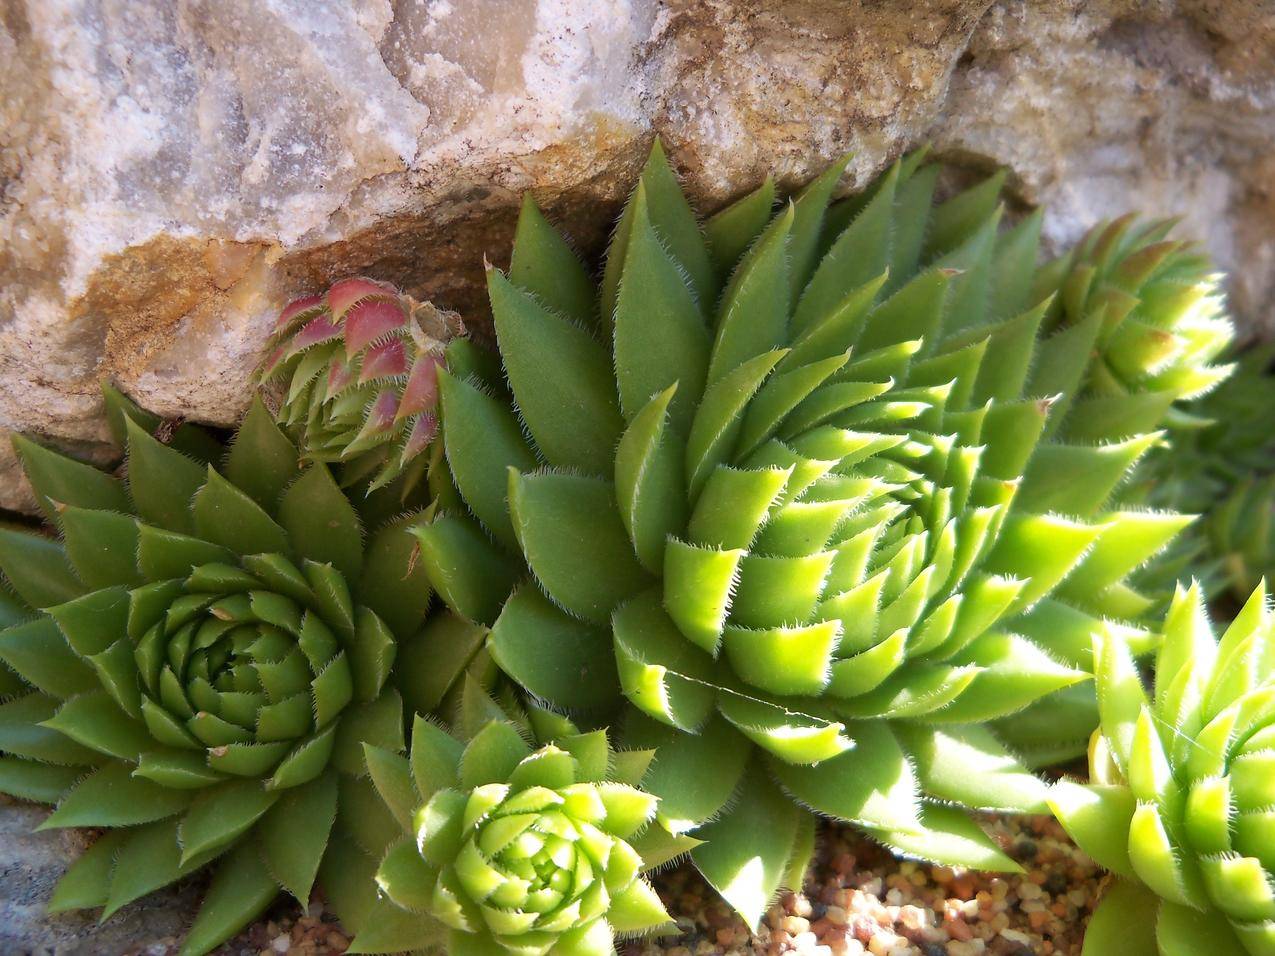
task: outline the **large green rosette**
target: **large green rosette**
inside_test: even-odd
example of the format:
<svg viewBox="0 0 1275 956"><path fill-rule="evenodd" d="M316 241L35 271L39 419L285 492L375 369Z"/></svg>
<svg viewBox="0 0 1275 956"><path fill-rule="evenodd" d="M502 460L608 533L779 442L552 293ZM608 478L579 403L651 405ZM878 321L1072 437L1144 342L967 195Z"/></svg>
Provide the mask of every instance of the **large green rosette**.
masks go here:
<svg viewBox="0 0 1275 956"><path fill-rule="evenodd" d="M1091 630L1104 619L1139 652L1155 641L1137 622L1148 603L1126 580L1186 522L1178 515L1113 508L1113 492L1157 435L1138 431L1112 443L1085 436L1075 413L1101 329L1097 318L1044 334L1049 302L1033 299L1039 216L1003 230L999 175L936 206L936 168L917 155L901 160L863 194L830 204L841 166L831 169L774 214L770 183L700 225L657 146L616 229L599 288L531 202L524 206L509 273L487 272L500 359L455 351L439 379L446 459L460 499L416 531L433 584L457 614L491 627L490 654L514 681L563 710L621 720L625 744L659 752L646 786L660 798L660 822L707 841L691 854L704 875L748 920L757 921L778 887L798 882L813 841L814 813L849 821L899 852L985 869L1016 868L962 808L1044 812L1047 790L987 723L1088 678ZM1030 736L1035 760L1083 746L1097 718L1084 703ZM1071 404L1067 431L1050 430L1054 411Z"/></svg>

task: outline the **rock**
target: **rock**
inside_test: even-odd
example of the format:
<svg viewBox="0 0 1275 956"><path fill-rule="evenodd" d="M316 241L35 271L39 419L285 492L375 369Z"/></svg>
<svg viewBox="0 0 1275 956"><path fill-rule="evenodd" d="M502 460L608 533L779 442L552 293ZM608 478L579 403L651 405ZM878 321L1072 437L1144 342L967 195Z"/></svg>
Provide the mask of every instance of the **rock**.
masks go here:
<svg viewBox="0 0 1275 956"><path fill-rule="evenodd" d="M905 5L826 0L362 0L0 1L0 344L0 429L28 431L95 461L111 459L97 383L110 377L142 404L166 415L230 425L244 407L272 314L288 299L351 273L367 273L461 311L472 326L483 326L482 257L505 258L521 192L529 188L585 252L594 253L658 131L704 212L715 209L773 172L794 189L834 156L855 152L844 186L860 185L901 151L928 138L943 155L978 170L1007 163L1023 202L1048 202L1047 238L1067 242L1095 219L1134 207L1179 213L1235 276L1233 304L1250 327L1273 323L1263 312L1275 279L1275 26L1269 5L1236 0L1000 0L923 0ZM0 505L29 510L31 500L6 445L0 450Z"/></svg>
<svg viewBox="0 0 1275 956"><path fill-rule="evenodd" d="M55 883L87 844L85 832L72 830L32 832L47 815L46 810L0 798L0 953L73 956L131 951L135 946L177 940L185 931L199 899L199 886L189 881L151 895L125 907L99 927L95 910L47 916L44 909Z"/></svg>

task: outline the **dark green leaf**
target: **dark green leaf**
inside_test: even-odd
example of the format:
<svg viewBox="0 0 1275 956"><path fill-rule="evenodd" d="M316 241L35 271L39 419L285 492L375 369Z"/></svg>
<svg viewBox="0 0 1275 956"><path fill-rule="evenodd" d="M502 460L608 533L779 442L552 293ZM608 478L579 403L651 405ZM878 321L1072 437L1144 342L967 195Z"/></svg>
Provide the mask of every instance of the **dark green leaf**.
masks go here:
<svg viewBox="0 0 1275 956"><path fill-rule="evenodd" d="M328 843L328 837L336 816L338 789L335 773L327 773L302 786L291 788L268 810L257 830L261 843L262 858L275 879L304 906L308 904L311 888Z"/></svg>
<svg viewBox="0 0 1275 956"><path fill-rule="evenodd" d="M794 329L803 330L818 324L834 311L851 291L877 277L886 273L890 260L893 208L897 175L895 168L877 182L874 196L850 226L844 230L821 261L801 295L792 319Z"/></svg>
<svg viewBox="0 0 1275 956"><path fill-rule="evenodd" d="M66 554L79 578L90 588L104 588L116 585L134 586L142 582L136 565L138 550L138 529L136 521L132 516L106 511L89 510L68 506L62 511L61 518Z"/></svg>
<svg viewBox="0 0 1275 956"><path fill-rule="evenodd" d="M533 297L515 287L495 269L488 270L488 288L500 350L521 417L546 460L556 466L577 468L595 474L609 474L613 449L623 428L608 352L585 330L545 310Z"/></svg>
<svg viewBox="0 0 1275 956"><path fill-rule="evenodd" d="M320 463L311 466L288 488L279 504L278 517L296 553L314 561L331 564L349 580L357 580L363 565L362 526L359 517L345 495L336 484L326 466ZM255 549L259 551L282 550L273 546ZM250 548L240 553L254 553Z"/></svg>
<svg viewBox="0 0 1275 956"><path fill-rule="evenodd" d="M613 702L619 691L609 633L563 614L533 588L524 587L510 596L491 631L490 650L496 664L522 687L536 696L568 710L596 710Z"/></svg>
<svg viewBox="0 0 1275 956"><path fill-rule="evenodd" d="M226 461L225 474L230 481L246 493L268 512L272 512L284 490L295 478L299 470L299 452L279 428L257 394L236 434Z"/></svg>
<svg viewBox="0 0 1275 956"><path fill-rule="evenodd" d="M424 627L411 636L400 640L395 669L395 682L411 713L430 713L438 710L447 694L482 652L488 633L487 627L469 621L448 609L442 609L429 617Z"/></svg>
<svg viewBox="0 0 1275 956"><path fill-rule="evenodd" d="M62 603L81 595L86 589L75 575L63 547L59 542L37 534L0 527L0 569L15 592L32 607L40 608Z"/></svg>
<svg viewBox="0 0 1275 956"><path fill-rule="evenodd" d="M783 344L787 340L790 298L787 279L790 262L788 239L794 220L793 206L778 215L741 262L724 293L710 361L707 381L711 388L750 360Z"/></svg>
<svg viewBox="0 0 1275 956"><path fill-rule="evenodd" d="M446 605L458 614L470 620L488 624L493 623L504 600L523 571L518 562L496 546L473 521L460 516L443 515L426 524L413 528L412 532L421 543L421 561L435 590Z"/></svg>
<svg viewBox="0 0 1275 956"><path fill-rule="evenodd" d="M821 230L829 201L851 157L847 154L835 161L818 177L801 190L792 205L794 216L791 227L791 237L789 243L789 282L793 297L805 286L815 268Z"/></svg>
<svg viewBox="0 0 1275 956"><path fill-rule="evenodd" d="M131 513L132 506L122 482L99 469L45 448L19 435L13 435L12 443L41 508L50 522L56 525L60 523L60 506L67 505L96 510Z"/></svg>
<svg viewBox="0 0 1275 956"><path fill-rule="evenodd" d="M126 714L107 692L99 690L79 695L68 700L44 725L62 733L85 746L111 756L130 761L136 760L139 754L153 744L144 724Z"/></svg>
<svg viewBox="0 0 1275 956"><path fill-rule="evenodd" d="M616 493L620 516L638 559L647 570L657 575L662 573L665 541L669 536L683 534L686 522L686 498L684 488L684 449L681 437L669 429L666 411L676 386L671 386L666 391L654 397L633 419L620 441L615 458Z"/></svg>
<svg viewBox="0 0 1275 956"><path fill-rule="evenodd" d="M94 908L105 904L108 897L110 879L119 845L127 839L128 831L108 831L95 840L69 867L55 887L46 909L47 914L55 914L70 910Z"/></svg>
<svg viewBox="0 0 1275 956"><path fill-rule="evenodd" d="M128 474L129 492L139 516L146 522L170 531L192 534L194 527L191 511L191 504L195 494L205 482L205 468L177 450L162 445L130 418L127 422Z"/></svg>
<svg viewBox="0 0 1275 956"><path fill-rule="evenodd" d="M711 216L704 225L704 233L710 256L720 284L727 280L741 258L761 233L771 218L775 197L775 183L769 175L759 187Z"/></svg>
<svg viewBox="0 0 1275 956"><path fill-rule="evenodd" d="M0 756L0 792L20 799L49 804L56 803L71 789L84 773L85 768L79 767L52 765L32 760Z"/></svg>
<svg viewBox="0 0 1275 956"><path fill-rule="evenodd" d="M227 845L245 832L280 799L280 792L265 789L259 780L236 780L199 792L182 821L179 836L185 861Z"/></svg>
<svg viewBox="0 0 1275 956"><path fill-rule="evenodd" d="M462 497L473 513L498 541L510 548L516 547L516 540L510 518L507 497L507 471L509 467L528 472L537 466L537 459L524 438L516 416L507 404L491 396L472 383L440 369L438 374L443 418L447 424L443 436L451 472Z"/></svg>
<svg viewBox="0 0 1275 956"><path fill-rule="evenodd" d="M62 799L54 813L39 826L40 830L78 826L117 827L146 823L178 814L191 803L191 791L169 789L132 775L129 766L121 763L110 763L87 776Z"/></svg>
<svg viewBox="0 0 1275 956"><path fill-rule="evenodd" d="M95 690L100 686L95 674L72 650L52 619L47 617L41 617L31 622L0 631L0 659L33 686L54 697L64 699Z"/></svg>
<svg viewBox="0 0 1275 956"><path fill-rule="evenodd" d="M629 422L653 397L676 383L677 391L669 405L670 420L683 434L689 426L694 407L702 393L707 373L711 340L705 321L681 270L663 248L650 221L644 188L641 184L631 203L632 222L614 320L614 360L621 410Z"/></svg>
<svg viewBox="0 0 1275 956"><path fill-rule="evenodd" d="M363 744L369 744L396 753L405 748L403 702L396 691L388 688L378 699L366 703L353 705L347 709L338 725L336 745L331 758L333 766L347 774L362 776L366 773Z"/></svg>
<svg viewBox="0 0 1275 956"><path fill-rule="evenodd" d="M237 554L246 555L289 551L289 539L284 529L278 524L249 496L229 482L214 469L209 466L206 483L195 493L191 509L196 533L204 540L225 547Z"/></svg>
<svg viewBox="0 0 1275 956"><path fill-rule="evenodd" d="M61 765L84 765L98 762L101 758L98 753L75 742L59 732L39 725L54 715L61 703L58 699L39 693L29 693L0 705L0 751L13 755Z"/></svg>
<svg viewBox="0 0 1275 956"><path fill-rule="evenodd" d="M424 619L431 595L428 577L417 556L418 541L408 531L408 521L399 521L385 527L371 537L366 548L362 576L358 592L362 603L373 611L401 639L415 632Z"/></svg>
<svg viewBox="0 0 1275 956"><path fill-rule="evenodd" d="M583 325L594 324L597 320L594 284L567 242L546 220L531 195L527 192L524 196L515 235L509 277L512 283L532 293L551 309Z"/></svg>
<svg viewBox="0 0 1275 956"><path fill-rule="evenodd" d="M638 562L619 516L613 485L608 481L562 473L546 472L527 475L510 472L510 505L522 551L536 578L556 603L570 612L595 623L608 623L611 611L626 598L649 585L651 580Z"/></svg>
<svg viewBox="0 0 1275 956"><path fill-rule="evenodd" d="M278 894L280 888L263 862L256 846L246 843L232 851L218 867L180 952L180 956L202 956L233 936L262 913Z"/></svg>

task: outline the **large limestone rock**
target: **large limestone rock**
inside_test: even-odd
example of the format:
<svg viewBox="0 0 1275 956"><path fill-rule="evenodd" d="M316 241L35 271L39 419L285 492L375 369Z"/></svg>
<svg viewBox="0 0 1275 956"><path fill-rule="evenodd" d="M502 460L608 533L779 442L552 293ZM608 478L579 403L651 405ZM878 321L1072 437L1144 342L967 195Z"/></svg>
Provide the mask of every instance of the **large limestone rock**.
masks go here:
<svg viewBox="0 0 1275 956"><path fill-rule="evenodd" d="M1008 163L1023 201L1049 203L1048 238L1067 241L1095 219L1136 207L1179 214L1234 274L1233 306L1250 325L1274 324L1268 308L1275 274L1275 7L1250 0L919 0L905 5L848 0L97 0L0 0L0 429L34 432L98 461L112 456L98 395L98 380L110 377L142 404L165 414L229 425L244 406L272 315L289 298L353 271L388 279L482 323L481 255L504 256L521 192L530 188L587 252L596 250L656 131L707 212L754 185L769 171L795 188L835 155L855 151L844 186L860 184L906 147L928 139L944 154L978 169ZM25 509L31 501L5 443L0 445L0 505Z"/></svg>

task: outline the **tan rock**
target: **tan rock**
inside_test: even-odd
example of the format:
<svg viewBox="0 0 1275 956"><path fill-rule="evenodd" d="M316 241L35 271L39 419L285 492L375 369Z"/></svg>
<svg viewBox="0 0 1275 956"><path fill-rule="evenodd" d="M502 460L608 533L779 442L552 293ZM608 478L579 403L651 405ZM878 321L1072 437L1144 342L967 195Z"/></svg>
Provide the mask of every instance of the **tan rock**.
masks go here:
<svg viewBox="0 0 1275 956"><path fill-rule="evenodd" d="M1050 202L1047 236L1065 242L1094 219L1134 206L1180 213L1236 276L1234 299L1241 316L1258 323L1275 281L1275 57L1271 5L1236 1L925 0L901 5L846 0L288 0L0 0L0 381L0 429L29 431L99 461L111 455L97 384L109 376L145 407L228 426L244 407L273 312L290 298L353 272L390 280L482 324L481 257L505 258L520 194L529 187L584 251L597 252L656 130L664 137L699 206L709 212L774 172L785 186L797 187L834 156L855 151L845 186L863 182L902 150L930 137L944 154L978 168L1008 162L1024 200ZM31 504L6 446L0 444L0 506Z"/></svg>

